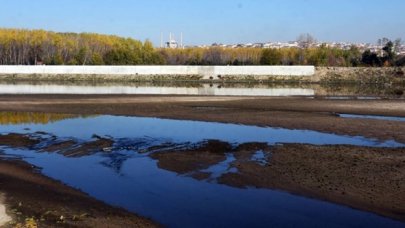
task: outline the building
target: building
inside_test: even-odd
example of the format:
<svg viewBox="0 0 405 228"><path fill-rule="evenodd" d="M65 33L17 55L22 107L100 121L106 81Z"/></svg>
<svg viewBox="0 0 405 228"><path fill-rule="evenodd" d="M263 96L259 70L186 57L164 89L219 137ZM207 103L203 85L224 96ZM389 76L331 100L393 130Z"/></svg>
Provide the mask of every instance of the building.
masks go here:
<svg viewBox="0 0 405 228"><path fill-rule="evenodd" d="M180 37L181 37L180 41L180 45L177 41L174 36L173 36L171 32L169 35L169 39L163 46L163 34L161 37L161 48L167 48L171 49L184 48L183 43L183 34L181 33Z"/></svg>

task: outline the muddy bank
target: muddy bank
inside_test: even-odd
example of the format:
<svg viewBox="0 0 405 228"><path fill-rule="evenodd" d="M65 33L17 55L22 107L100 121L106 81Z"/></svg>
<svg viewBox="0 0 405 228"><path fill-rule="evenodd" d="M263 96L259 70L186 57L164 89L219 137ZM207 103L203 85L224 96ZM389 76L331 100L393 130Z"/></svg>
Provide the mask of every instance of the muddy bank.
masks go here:
<svg viewBox="0 0 405 228"><path fill-rule="evenodd" d="M157 224L149 220L130 213L122 209L112 207L91 198L85 194L79 191L66 186L59 182L50 179L41 175L37 169L21 161L12 160L0 160L0 184L0 191L5 193L5 203L7 207L7 213L13 217L13 223L5 227L13 227L18 224L23 225L36 225L39 227L157 227Z"/></svg>
<svg viewBox="0 0 405 228"><path fill-rule="evenodd" d="M232 150L232 146L228 143L215 140L209 140L196 145L191 145L182 149L175 148L173 149L161 148L159 152L152 153L150 156L154 159L158 160L158 167L164 169L176 172L180 174L184 174L189 173L194 171L203 170L208 168L213 165L220 163L226 159L226 153ZM150 149L149 151L154 151Z"/></svg>
<svg viewBox="0 0 405 228"><path fill-rule="evenodd" d="M215 142L219 146L218 151L212 143L208 141L195 148L176 150L170 149L150 154L152 158L157 160L160 168L175 172L182 175L186 175L198 180L214 181L227 185L240 188L250 187L274 189L278 189L350 206L359 209L374 212L386 216L405 221L405 149L376 148L348 146L317 146L296 144L272 146L261 143L245 143L233 147L229 144L224 142ZM222 173L212 174L207 168L217 165L226 159L224 148L227 148L225 153L233 155L234 159L229 161L228 168ZM198 154L198 161L194 158L196 153Z"/></svg>
<svg viewBox="0 0 405 228"><path fill-rule="evenodd" d="M232 163L232 167L238 168L238 173L229 173L221 176L219 182L230 186L243 187L251 186L263 188L281 189L314 197L368 211L372 211L387 216L405 221L405 149L380 149L363 147L343 146L282 145L272 148L266 159L267 164L263 165L242 158ZM239 153L249 155L250 151L241 151Z"/></svg>
<svg viewBox="0 0 405 228"><path fill-rule="evenodd" d="M218 97L172 96L124 96L102 95L98 96L92 95L87 96L73 95L0 95L0 110L7 111L38 112L81 114L105 114L152 117L189 120L196 120L214 122L233 123L250 125L278 127L290 129L303 129L343 135L360 136L382 140L395 140L399 142L405 142L405 122L367 119L340 118L337 113L368 115L405 116L405 100L358 100L344 99L340 100L312 99L296 97L288 98Z"/></svg>

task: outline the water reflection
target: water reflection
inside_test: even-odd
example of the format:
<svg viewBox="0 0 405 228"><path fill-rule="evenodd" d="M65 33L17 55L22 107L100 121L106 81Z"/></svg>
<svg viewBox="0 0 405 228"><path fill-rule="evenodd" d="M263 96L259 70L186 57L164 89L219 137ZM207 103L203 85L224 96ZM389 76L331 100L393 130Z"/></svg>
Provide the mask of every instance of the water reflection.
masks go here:
<svg viewBox="0 0 405 228"><path fill-rule="evenodd" d="M389 116L371 115L364 115L346 114L340 114L338 115L342 118L347 118L368 119L382 120L395 121L399 121L403 122L405 121L405 117L395 117Z"/></svg>
<svg viewBox="0 0 405 228"><path fill-rule="evenodd" d="M81 118L89 117L89 115L79 115L67 114L47 113L25 112L0 112L0 124L2 125L6 125L29 124L46 124L68 119Z"/></svg>
<svg viewBox="0 0 405 228"><path fill-rule="evenodd" d="M337 85L325 84L263 83L225 83L209 84L197 82L130 82L122 83L82 82L71 82L67 81L61 82L44 82L38 81L34 82L14 81L0 82L0 94L124 94L167 95L185 95L218 96L297 96L320 97L342 98L347 97L369 97L376 98L380 97L397 98L403 97L405 89L400 86L387 87L378 85L359 85L355 84Z"/></svg>
<svg viewBox="0 0 405 228"><path fill-rule="evenodd" d="M106 147L118 140L128 147L138 147L147 142L165 142L174 144L187 142L196 143L209 139L214 139L232 143L265 142L270 144L285 143L304 143L318 145L332 144L335 145L339 144L363 146L382 147L398 147L404 145L393 140L385 141L381 141L360 136L356 137L332 134L308 130L293 130L280 128L264 127L194 121L169 120L154 118L111 116L106 115L93 117L72 119L67 119L45 125L30 124L16 125L5 125L1 127L0 133L5 133L9 132L25 134L33 132L27 136L36 138L41 137L56 137L62 139L69 139L73 137L77 139L89 141L85 148L92 148L97 145L106 145ZM146 142L141 141L146 139Z"/></svg>
<svg viewBox="0 0 405 228"><path fill-rule="evenodd" d="M100 86L72 85L32 85L26 84L10 85L0 84L0 93L3 94L139 94L152 95L156 94L163 95L189 95L212 96L313 96L315 93L313 89L301 88L254 88L232 88L222 87L218 85L203 84L198 87L168 87L164 86L160 87L144 86L132 86L122 85Z"/></svg>

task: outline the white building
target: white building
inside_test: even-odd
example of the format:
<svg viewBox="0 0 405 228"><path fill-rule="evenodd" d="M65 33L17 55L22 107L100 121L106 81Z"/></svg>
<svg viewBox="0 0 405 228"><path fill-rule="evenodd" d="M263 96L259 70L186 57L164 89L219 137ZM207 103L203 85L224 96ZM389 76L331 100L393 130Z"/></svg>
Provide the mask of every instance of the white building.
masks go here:
<svg viewBox="0 0 405 228"><path fill-rule="evenodd" d="M171 32L169 35L169 39L163 46L163 34L161 37L161 48L168 48L172 49L183 48L183 35L181 32L180 38L181 36L180 45L177 41L172 34Z"/></svg>

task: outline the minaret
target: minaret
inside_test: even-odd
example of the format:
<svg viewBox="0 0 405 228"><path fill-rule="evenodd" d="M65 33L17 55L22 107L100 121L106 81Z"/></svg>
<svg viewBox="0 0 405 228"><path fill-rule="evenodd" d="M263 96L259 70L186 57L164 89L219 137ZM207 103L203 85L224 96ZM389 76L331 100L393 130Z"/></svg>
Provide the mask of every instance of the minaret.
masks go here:
<svg viewBox="0 0 405 228"><path fill-rule="evenodd" d="M183 33L181 32L180 44L180 48L183 48Z"/></svg>
<svg viewBox="0 0 405 228"><path fill-rule="evenodd" d="M161 32L160 41L160 48L163 48L163 32Z"/></svg>

